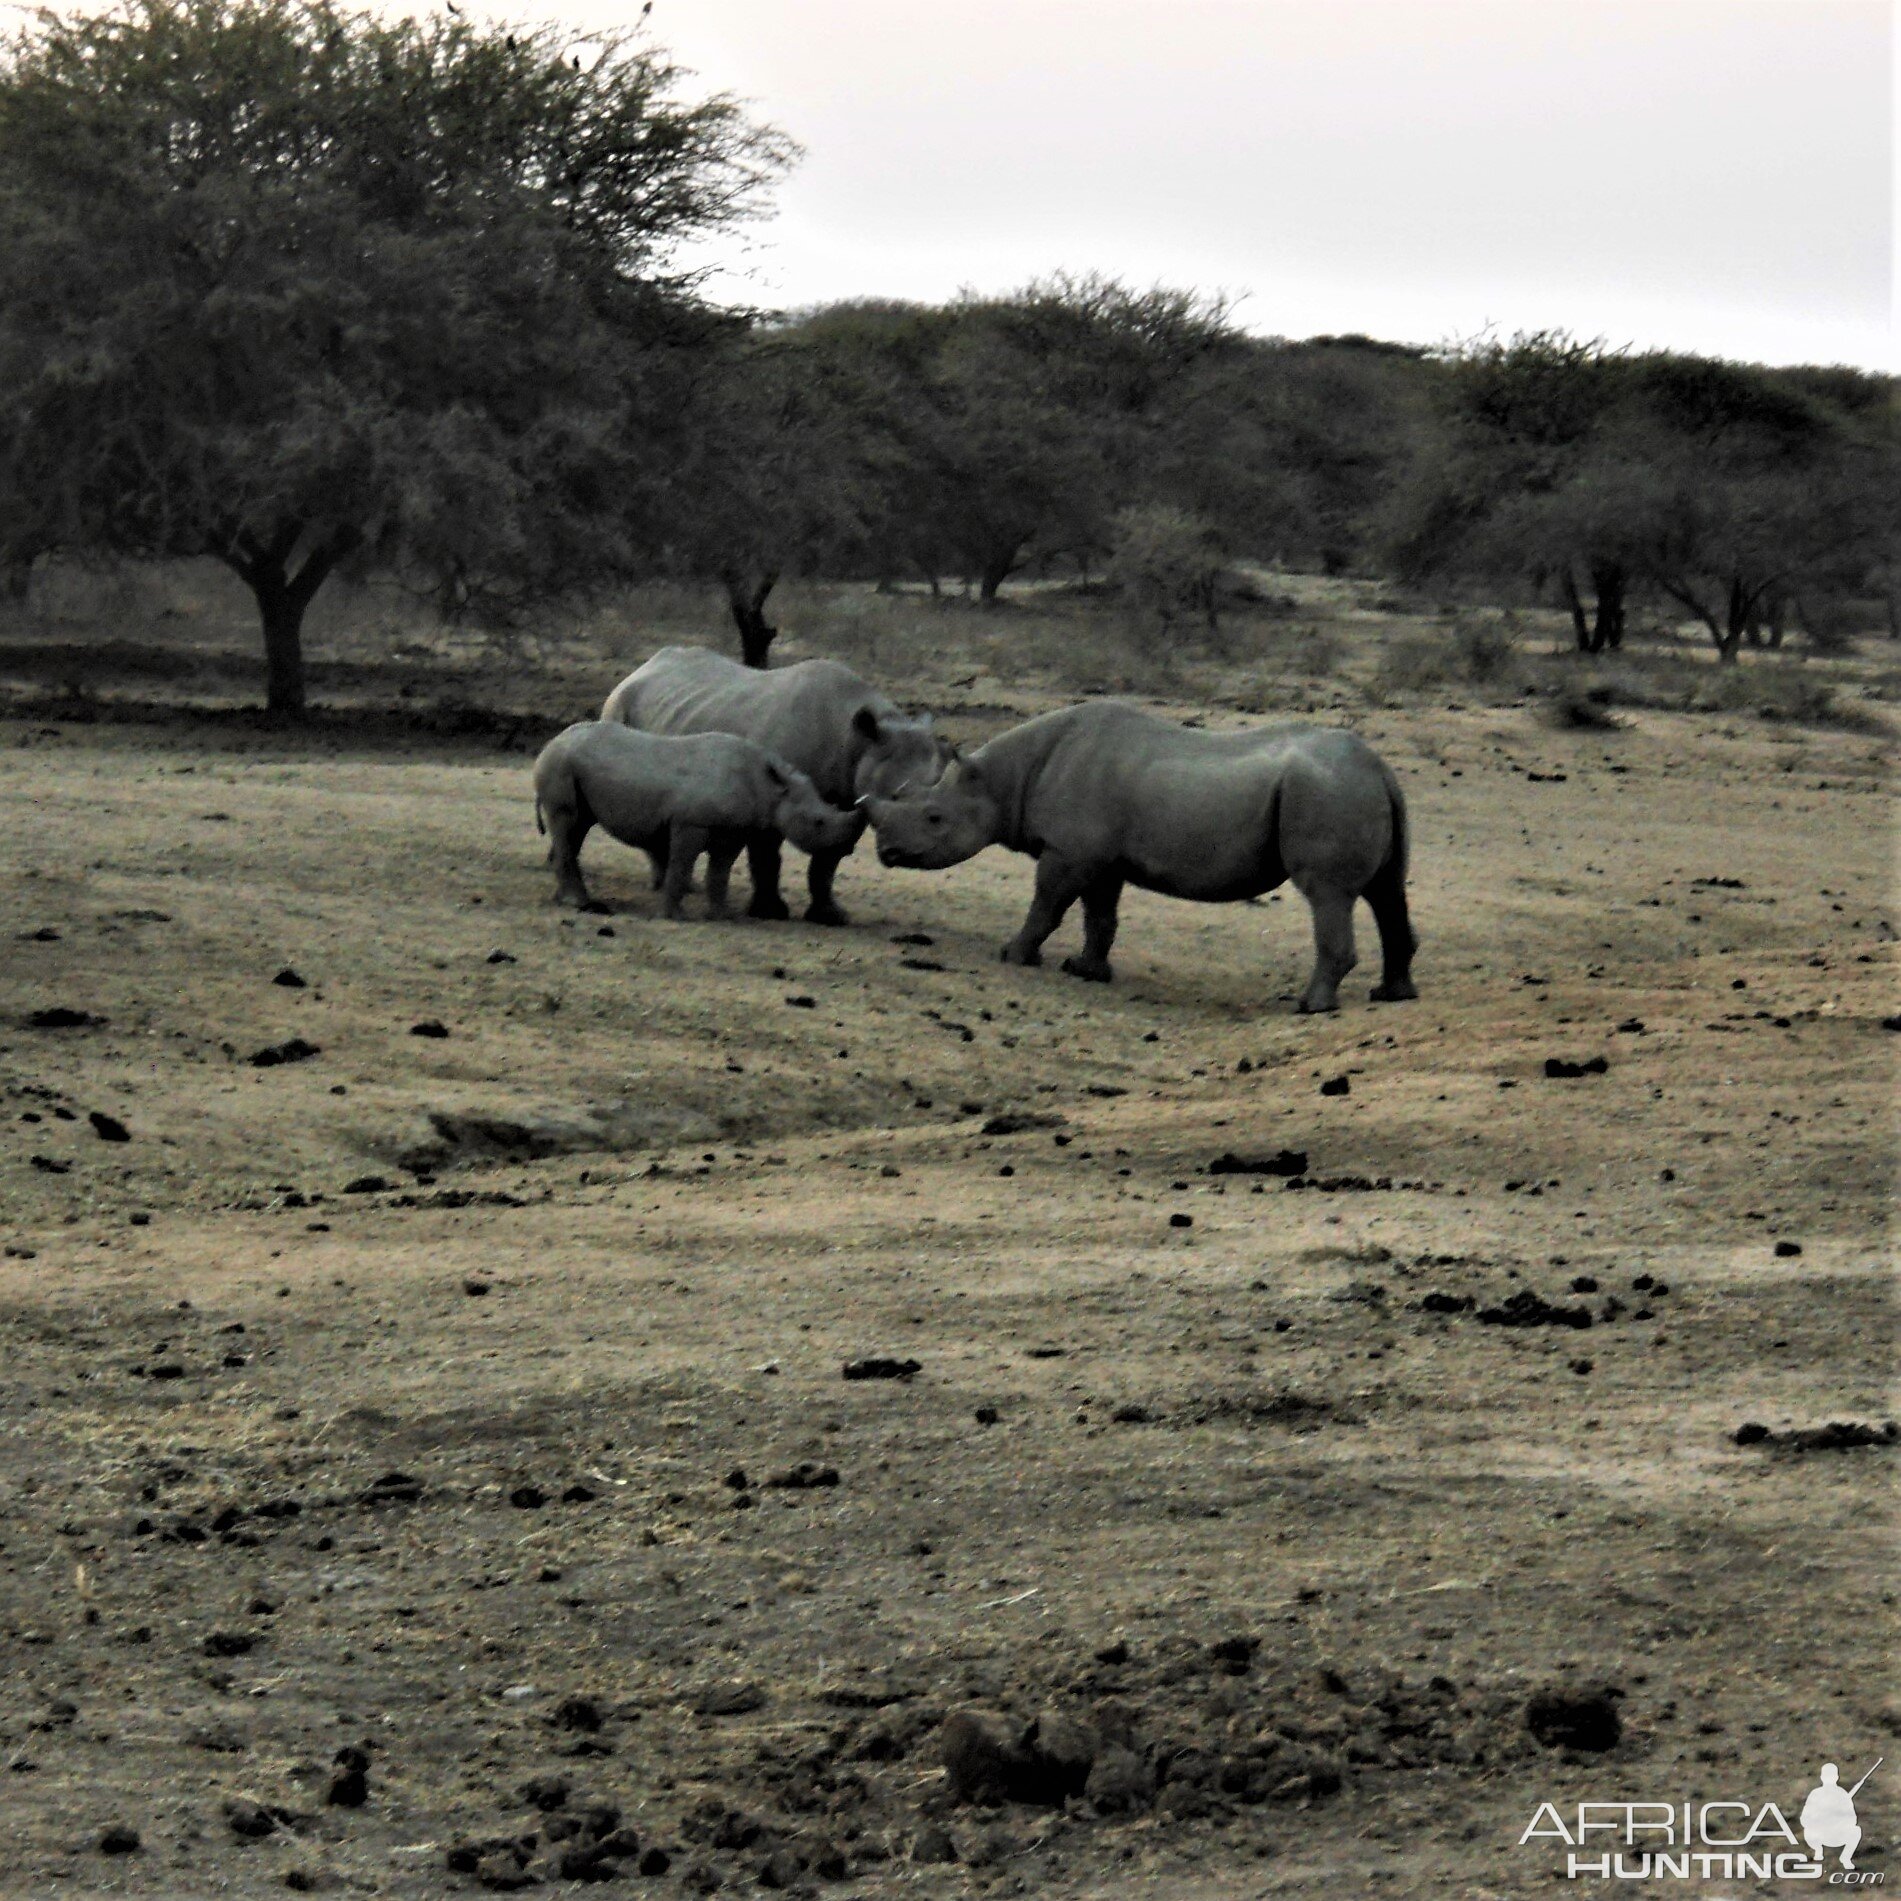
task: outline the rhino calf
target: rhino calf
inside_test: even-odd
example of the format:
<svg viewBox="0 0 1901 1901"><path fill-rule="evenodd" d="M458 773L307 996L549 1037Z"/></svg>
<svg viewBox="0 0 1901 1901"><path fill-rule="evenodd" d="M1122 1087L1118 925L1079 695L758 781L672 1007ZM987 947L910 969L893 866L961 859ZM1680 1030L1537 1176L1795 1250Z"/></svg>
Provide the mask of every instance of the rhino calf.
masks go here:
<svg viewBox="0 0 1901 1901"><path fill-rule="evenodd" d="M602 910L587 891L578 862L582 842L596 824L615 839L648 853L667 917L680 919L696 861L704 853L709 916L724 916L731 868L742 846L762 835L782 836L807 853L836 851L858 834L859 816L826 804L806 776L754 742L721 733L671 738L637 731L616 722L596 721L571 725L544 748L533 767L537 829L548 834L557 883L554 901L585 910Z"/></svg>
<svg viewBox="0 0 1901 1901"><path fill-rule="evenodd" d="M1010 729L955 763L934 788L902 798L867 801L882 863L928 869L953 866L995 842L1036 859L1035 893L1023 926L1001 953L1006 962L1037 965L1043 944L1079 897L1084 907L1084 947L1062 967L1085 980L1108 981L1119 899L1125 883L1174 897L1217 902L1251 898L1290 880L1308 900L1312 913L1317 960L1298 1007L1303 1013L1333 1010L1339 984L1355 963L1353 908L1364 896L1380 933L1384 967L1374 1000L1413 998L1410 968L1416 945L1406 898L1407 833L1404 797L1390 769L1364 741L1346 731L1292 727L1215 734L1181 727L1125 703L1103 700L1048 713Z"/></svg>

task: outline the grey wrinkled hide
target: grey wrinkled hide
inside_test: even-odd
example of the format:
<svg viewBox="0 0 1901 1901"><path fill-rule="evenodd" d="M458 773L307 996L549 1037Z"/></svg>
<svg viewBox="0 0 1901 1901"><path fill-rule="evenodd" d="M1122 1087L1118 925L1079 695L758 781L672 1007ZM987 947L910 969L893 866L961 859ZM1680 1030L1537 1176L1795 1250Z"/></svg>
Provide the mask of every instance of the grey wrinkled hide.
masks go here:
<svg viewBox="0 0 1901 1901"><path fill-rule="evenodd" d="M767 671L745 667L707 649L670 646L658 652L608 694L601 718L659 734L731 733L755 741L808 775L823 799L849 809L863 796L892 796L906 787L935 784L950 754L926 717L912 718L840 662L821 658ZM841 847L810 855L808 920L828 925L848 922L831 891L838 864L856 843L864 822L854 811L854 829ZM748 843L752 915L778 919L790 915L780 892L778 840L765 836Z"/></svg>
<svg viewBox="0 0 1901 1901"><path fill-rule="evenodd" d="M1407 835L1403 795L1390 769L1364 741L1344 730L1289 727L1217 734L1183 728L1125 703L1103 700L1048 713L1003 733L954 765L932 791L869 804L883 863L929 869L950 867L995 842L1037 859L1035 893L1024 925L1001 953L1008 963L1037 964L1042 945L1079 897L1085 909L1085 948L1062 966L1076 976L1106 982L1123 885L1214 903L1254 897L1290 880L1307 899L1313 915L1317 962L1298 1007L1305 1013L1336 1008L1338 985L1355 963L1352 906L1364 895L1379 928L1385 969L1374 1000L1412 998L1410 967L1415 945L1405 894Z"/></svg>
<svg viewBox="0 0 1901 1901"><path fill-rule="evenodd" d="M861 819L826 803L803 773L751 741L721 733L669 738L602 721L571 725L547 745L534 764L537 825L550 836L550 858L557 875L556 902L598 910L581 878L579 848L593 826L648 854L670 918L680 917L696 859L704 852L709 914L724 916L730 870L742 845L762 836L784 837L806 852L836 852L858 837Z"/></svg>

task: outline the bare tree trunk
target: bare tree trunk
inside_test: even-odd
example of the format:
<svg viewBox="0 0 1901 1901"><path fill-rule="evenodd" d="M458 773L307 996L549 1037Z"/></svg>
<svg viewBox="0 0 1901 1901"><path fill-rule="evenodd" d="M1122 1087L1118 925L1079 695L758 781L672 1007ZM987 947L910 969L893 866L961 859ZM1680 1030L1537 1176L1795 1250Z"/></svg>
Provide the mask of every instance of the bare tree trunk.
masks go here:
<svg viewBox="0 0 1901 1901"><path fill-rule="evenodd" d="M1619 564L1606 562L1592 567L1592 582L1596 597L1596 609L1591 641L1591 652L1620 650L1624 633L1628 579L1625 571Z"/></svg>
<svg viewBox="0 0 1901 1901"><path fill-rule="evenodd" d="M1587 620L1585 607L1568 561L1561 568L1564 597L1572 619L1577 650L1581 652L1594 651L1590 627Z"/></svg>
<svg viewBox="0 0 1901 1901"><path fill-rule="evenodd" d="M740 639L743 664L763 671L769 666L769 650L779 630L765 620L765 603L777 580L777 572L769 572L752 584L736 575L727 575L725 583L729 607Z"/></svg>
<svg viewBox="0 0 1901 1901"><path fill-rule="evenodd" d="M979 578L979 600L986 609L995 606L1002 583L1018 568L1022 543L1019 539L995 543L985 554Z"/></svg>
<svg viewBox="0 0 1901 1901"><path fill-rule="evenodd" d="M303 533L302 523L285 524L268 542L240 530L221 556L250 586L258 604L266 658L267 713L274 721L300 723L307 715L307 686L302 645L302 625L311 600L356 538L350 530L339 530L317 544L293 573L290 562Z"/></svg>

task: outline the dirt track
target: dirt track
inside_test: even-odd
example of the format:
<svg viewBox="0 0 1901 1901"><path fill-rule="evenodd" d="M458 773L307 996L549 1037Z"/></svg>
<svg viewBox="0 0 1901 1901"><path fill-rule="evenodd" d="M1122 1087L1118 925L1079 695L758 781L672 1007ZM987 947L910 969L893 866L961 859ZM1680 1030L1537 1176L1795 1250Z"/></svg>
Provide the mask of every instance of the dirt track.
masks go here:
<svg viewBox="0 0 1901 1901"><path fill-rule="evenodd" d="M1563 1851L1516 1844L1538 1801L1751 1799L1796 1811L1819 1763L1895 1756L1892 1451L1736 1446L1732 1433L1891 1416L1892 806L1870 738L1637 714L1621 733L1554 733L1506 707L1368 719L1413 798L1421 1001L1369 1008L1372 945L1335 1019L1290 1015L1309 949L1300 900L1205 910L1131 897L1110 991L993 962L1027 895L1028 865L995 853L944 876L884 872L862 851L840 879L854 927L663 924L630 856L592 844L589 876L625 913L579 921L551 909L516 755L310 747L233 729L0 725L2 1388L5 1894L254 1894L300 1885L409 1897L475 1889L444 1857L540 1827L530 1870L559 1872L524 1783L552 1772L608 1803L678 1884L789 1882L864 1894L1548 1893ZM1088 1715L1165 1776L1126 1804L951 1804L935 1727L962 1705ZM1535 1690L1612 1685L1624 1734L1602 1754L1543 1747L1523 1721ZM1478 1319L1525 1290L1594 1324L1503 1326ZM1891 1867L1896 1796L1867 1796L1862 1866ZM367 1749L368 1804L325 1803L343 1746ZM1297 1177L1209 1173L1216 1157L1307 1156ZM843 1381L844 1361L914 1357L913 1378ZM252 1055L296 1037L320 1053L260 1068ZM1606 1073L1548 1080L1544 1064L1603 1056ZM260 1840L233 1832L234 1799L264 1806ZM111 1823L139 1831L137 1853L98 1852ZM55 1005L102 1021L26 1028Z"/></svg>

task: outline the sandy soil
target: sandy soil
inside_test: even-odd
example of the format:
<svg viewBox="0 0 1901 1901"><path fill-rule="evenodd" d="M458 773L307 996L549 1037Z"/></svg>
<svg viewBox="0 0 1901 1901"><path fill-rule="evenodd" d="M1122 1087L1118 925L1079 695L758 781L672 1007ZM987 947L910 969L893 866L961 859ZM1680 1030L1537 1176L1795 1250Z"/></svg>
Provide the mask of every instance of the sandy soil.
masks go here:
<svg viewBox="0 0 1901 1901"><path fill-rule="evenodd" d="M472 743L292 741L240 726L0 723L0 1200L0 1614L6 1895L346 1892L423 1897L618 1870L625 1886L904 1895L1548 1894L1563 1845L1518 1840L1541 1800L1800 1802L1825 1758L1852 1775L1896 1745L1892 1452L1734 1439L1892 1416L1893 808L1871 738L1639 713L1619 732L1558 733L1503 707L1378 713L1363 721L1413 797L1421 1000L1369 1007L1372 944L1336 1018L1291 1015L1309 947L1299 899L1209 910L1132 897L1110 990L993 961L1028 895L1028 864L996 854L935 877L846 866L852 928L661 922L631 854L589 847L611 920L557 914L531 826L524 757ZM966 1706L1037 1718L1045 1796L1101 1758L1095 1799L959 1803L945 1784L939 1725ZM1609 1749L1539 1741L1526 1705L1554 1688L1621 1720ZM1901 1781L1884 1768L1862 1797L1863 1867L1890 1868ZM1524 1296L1589 1314L1589 1329L1481 1320ZM908 1379L843 1379L865 1355L918 1362ZM1296 1176L1211 1172L1290 1149ZM523 1787L555 1775L569 1793L542 1811ZM1062 1716L1092 1726L1061 1767ZM1549 1079L1547 1058L1607 1069Z"/></svg>

